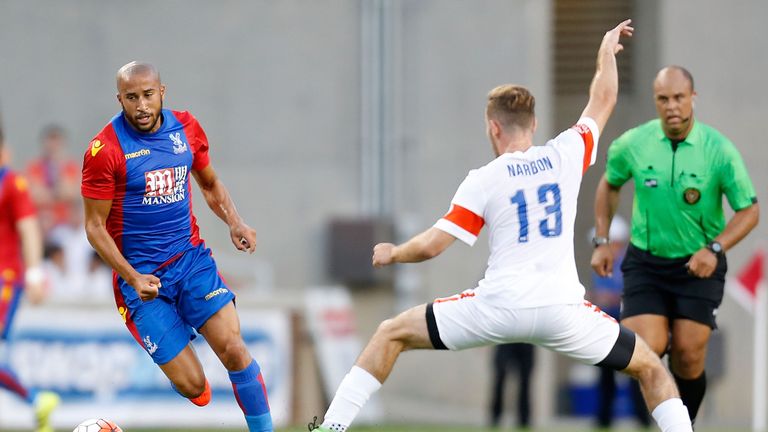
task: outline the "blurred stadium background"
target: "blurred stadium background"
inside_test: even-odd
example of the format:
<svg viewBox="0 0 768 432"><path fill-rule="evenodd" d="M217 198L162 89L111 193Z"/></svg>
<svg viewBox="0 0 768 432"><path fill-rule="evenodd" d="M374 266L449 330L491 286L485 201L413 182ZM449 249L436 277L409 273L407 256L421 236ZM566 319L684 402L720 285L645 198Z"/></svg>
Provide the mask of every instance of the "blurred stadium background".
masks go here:
<svg viewBox="0 0 768 432"><path fill-rule="evenodd" d="M585 236L592 224L592 198L608 144L620 132L655 115L650 84L662 65L679 64L692 70L698 93L696 116L729 136L743 154L762 202L768 202L768 155L763 127L768 116L768 40L762 31L768 3L761 0L355 0L204 1L0 0L0 111L17 169L40 154L39 131L54 122L66 129L70 156L79 161L91 138L116 112L114 74L121 65L136 58L157 64L167 87L166 106L195 113L210 137L213 164L229 188L243 217L258 230L259 246L254 256L235 255L223 226L195 195L201 232L240 298L239 308L247 340L267 372L276 422L282 426L303 424L324 412L328 396L378 322L407 307L474 286L483 273L488 248L483 240L473 248L457 247L430 263L374 273L368 268L370 246L380 240L403 240L433 223L446 209L455 189L468 170L486 163L492 155L484 133L483 112L487 90L508 81L529 86L537 97L538 142L573 124L583 108L601 34L625 17L633 18L637 31L620 60L622 79L619 105L602 138L598 165L585 176L577 221L577 259L582 280L588 282L590 252ZM242 418L228 392L221 367L202 350L219 403L200 411L174 395L147 357L129 339L110 299L110 287L93 283L76 292L59 291L44 309L22 309L11 357L27 382L60 390L65 402L53 420L64 431L88 417L107 416L128 430L160 426L242 429ZM449 430L475 430L486 424L491 382L490 348L452 354L419 352L405 354L366 416L369 423L449 425ZM701 430L747 430L752 413L752 317L726 295L719 317L720 328L710 356L712 383L698 424ZM534 424L542 430L561 430L572 421L587 431L594 398L594 372L538 349L534 378ZM729 254L732 277L766 243L766 222ZM0 431L31 427L29 409L1 393ZM631 196L625 193L620 213L629 216ZM430 430L413 425L402 430Z"/></svg>

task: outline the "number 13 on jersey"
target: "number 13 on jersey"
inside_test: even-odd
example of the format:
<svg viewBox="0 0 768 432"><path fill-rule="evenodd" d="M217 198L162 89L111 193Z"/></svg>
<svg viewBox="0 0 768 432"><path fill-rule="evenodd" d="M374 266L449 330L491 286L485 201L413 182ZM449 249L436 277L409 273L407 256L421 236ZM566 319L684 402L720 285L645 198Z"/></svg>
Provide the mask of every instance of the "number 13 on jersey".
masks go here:
<svg viewBox="0 0 768 432"><path fill-rule="evenodd" d="M537 191L538 204L547 205L544 207L546 218L539 220L539 231L543 237L556 237L562 234L562 223L561 200L560 189L558 183L548 183L540 186ZM520 230L518 240L521 244L529 241L529 231L528 208L524 190L520 188L510 199L511 205L516 205L519 221Z"/></svg>

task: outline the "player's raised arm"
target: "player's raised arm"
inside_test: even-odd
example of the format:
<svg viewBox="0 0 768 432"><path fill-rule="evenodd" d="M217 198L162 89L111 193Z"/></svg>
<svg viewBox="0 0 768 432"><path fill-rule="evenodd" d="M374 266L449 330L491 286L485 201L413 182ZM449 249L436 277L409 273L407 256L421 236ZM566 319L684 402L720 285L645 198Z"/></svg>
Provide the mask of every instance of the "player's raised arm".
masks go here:
<svg viewBox="0 0 768 432"><path fill-rule="evenodd" d="M238 213L228 191L217 175L209 163L204 169L192 171L195 178L208 205L216 215L226 223L230 230L231 241L238 250L254 253L256 246L256 231L244 222Z"/></svg>
<svg viewBox="0 0 768 432"><path fill-rule="evenodd" d="M616 104L618 95L618 75L615 55L623 49L620 40L621 36L631 37L635 28L630 26L631 20L627 19L605 34L597 54L596 71L590 86L589 101L581 116L594 119L600 131L602 131Z"/></svg>
<svg viewBox="0 0 768 432"><path fill-rule="evenodd" d="M373 250L372 263L374 267L381 267L395 263L412 263L421 262L438 256L454 242L456 238L449 234L435 227L431 227L425 231L415 236L406 242L397 246L391 243L381 243L376 245Z"/></svg>
<svg viewBox="0 0 768 432"><path fill-rule="evenodd" d="M98 200L84 197L84 207L85 229L89 242L102 258L130 285L134 288L141 299L146 301L153 299L158 295L158 290L161 286L160 279L153 275L140 273L125 259L107 230L106 224L112 205L112 200Z"/></svg>

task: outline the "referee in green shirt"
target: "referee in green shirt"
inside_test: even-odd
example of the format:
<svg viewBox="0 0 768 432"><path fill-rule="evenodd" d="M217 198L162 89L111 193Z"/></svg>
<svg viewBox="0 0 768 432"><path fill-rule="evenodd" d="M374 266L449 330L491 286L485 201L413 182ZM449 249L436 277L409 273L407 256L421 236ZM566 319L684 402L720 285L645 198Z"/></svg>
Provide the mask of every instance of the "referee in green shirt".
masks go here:
<svg viewBox="0 0 768 432"><path fill-rule="evenodd" d="M632 177L635 185L630 244L622 265L624 287L621 322L641 336L657 354L662 355L669 349L670 367L690 416L694 421L706 389L705 358L707 345L723 295L727 265L725 252L734 246L758 224L759 212L755 191L741 157L731 141L713 128L694 120L693 109L695 93L692 75L682 67L672 66L661 69L654 82L654 95L658 118L627 131L609 147L606 171L596 190L594 251L591 265L600 276L610 275L613 257L608 242L609 227L618 204L620 187ZM726 224L722 204L724 194L735 214Z"/></svg>

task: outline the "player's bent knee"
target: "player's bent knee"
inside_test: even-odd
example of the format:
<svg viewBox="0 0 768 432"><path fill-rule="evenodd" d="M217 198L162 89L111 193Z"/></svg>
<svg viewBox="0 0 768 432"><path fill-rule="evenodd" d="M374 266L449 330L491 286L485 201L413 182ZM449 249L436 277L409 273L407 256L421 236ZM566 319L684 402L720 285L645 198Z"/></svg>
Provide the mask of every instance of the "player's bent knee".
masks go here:
<svg viewBox="0 0 768 432"><path fill-rule="evenodd" d="M219 355L220 359L227 370L232 371L236 371L241 370L248 366L252 360L248 351L243 341L239 338L233 338L235 339L227 343Z"/></svg>
<svg viewBox="0 0 768 432"><path fill-rule="evenodd" d="M400 325L397 318L392 318L384 320L380 323L378 327L376 332L376 336L388 340L394 341L398 340L402 337L400 329Z"/></svg>
<svg viewBox="0 0 768 432"><path fill-rule="evenodd" d="M695 367L704 363L706 350L690 349L681 349L673 348L670 354L671 359L676 363L683 367Z"/></svg>
<svg viewBox="0 0 768 432"><path fill-rule="evenodd" d="M388 319L381 322L377 330L375 337L383 339L385 341L403 344L403 348L407 348L408 341L410 340L409 333L405 320L402 319L402 315L397 317Z"/></svg>
<svg viewBox="0 0 768 432"><path fill-rule="evenodd" d="M637 337L635 350L633 354L631 362L623 372L627 374L641 382L653 382L660 376L666 376L667 372L660 359L641 338Z"/></svg>
<svg viewBox="0 0 768 432"><path fill-rule="evenodd" d="M670 357L670 363L672 371L678 376L685 379L694 379L700 376L705 367L705 354L695 351L675 350Z"/></svg>
<svg viewBox="0 0 768 432"><path fill-rule="evenodd" d="M210 386L207 380L205 382L204 389L198 396L189 398L192 403L196 405L201 407L206 405L210 402L211 398L211 391Z"/></svg>
<svg viewBox="0 0 768 432"><path fill-rule="evenodd" d="M207 380L203 377L202 379L193 378L182 382L174 382L174 386L179 393L185 397L190 399L194 398L203 394L208 386Z"/></svg>

